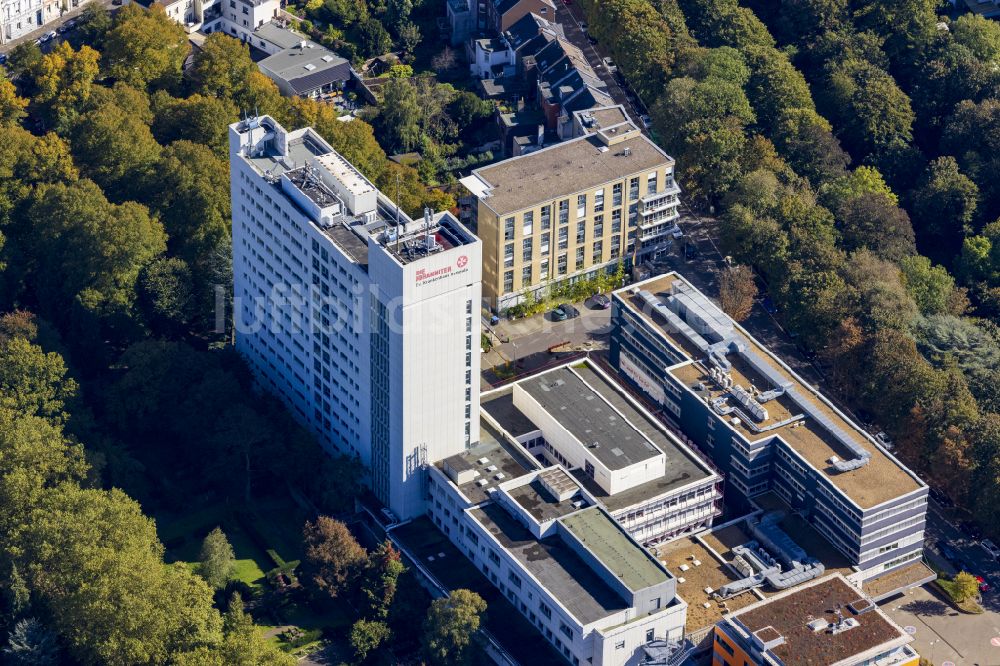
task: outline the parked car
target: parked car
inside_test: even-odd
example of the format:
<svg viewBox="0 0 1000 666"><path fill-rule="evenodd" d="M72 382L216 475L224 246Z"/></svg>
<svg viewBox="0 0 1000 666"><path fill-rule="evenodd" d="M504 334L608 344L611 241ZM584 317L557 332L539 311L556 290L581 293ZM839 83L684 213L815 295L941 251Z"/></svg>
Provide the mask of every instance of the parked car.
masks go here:
<svg viewBox="0 0 1000 666"><path fill-rule="evenodd" d="M579 25L580 29L585 33L587 32L589 25L585 22L580 22Z"/></svg>
<svg viewBox="0 0 1000 666"><path fill-rule="evenodd" d="M1000 549L989 539L984 539L979 542L981 547L995 560L1000 558Z"/></svg>
<svg viewBox="0 0 1000 666"><path fill-rule="evenodd" d="M939 550L941 554L944 558L950 562L955 563L961 559L956 551L949 546L945 544L939 544Z"/></svg>
<svg viewBox="0 0 1000 666"><path fill-rule="evenodd" d="M684 255L685 259L690 260L694 259L699 255L699 251L696 245L692 243L686 243L684 247Z"/></svg>
<svg viewBox="0 0 1000 666"><path fill-rule="evenodd" d="M0 65L5 64L7 60L7 55L5 54L0 54Z"/></svg>
<svg viewBox="0 0 1000 666"><path fill-rule="evenodd" d="M567 319L577 318L580 314L579 310L575 306L565 303L560 305L556 308L562 310L565 315Z"/></svg>
<svg viewBox="0 0 1000 666"><path fill-rule="evenodd" d="M57 32L53 30L44 34L41 38L42 42L47 42L51 40L57 36Z"/></svg>
<svg viewBox="0 0 1000 666"><path fill-rule="evenodd" d="M640 119L643 125L646 129L650 129L652 126L651 116L647 115L640 115Z"/></svg>
<svg viewBox="0 0 1000 666"><path fill-rule="evenodd" d="M889 436L883 431L879 431L875 436L876 440L885 448L890 451L893 447L893 443Z"/></svg>
<svg viewBox="0 0 1000 666"><path fill-rule="evenodd" d="M586 36L587 37L587 41L592 45L596 45L598 44L598 40L588 33Z"/></svg>
<svg viewBox="0 0 1000 666"><path fill-rule="evenodd" d="M988 593L991 589L990 585L981 575L975 575L980 593Z"/></svg>
<svg viewBox="0 0 1000 666"><path fill-rule="evenodd" d="M590 300L592 307L596 309L606 309L610 308L611 302L609 297L603 294L595 294Z"/></svg>
<svg viewBox="0 0 1000 666"><path fill-rule="evenodd" d="M971 538L972 540L977 541L982 538L982 532L980 527L973 521L966 520L959 523L959 527L963 533Z"/></svg>
<svg viewBox="0 0 1000 666"><path fill-rule="evenodd" d="M954 502L944 493L938 489L932 487L929 491L929 496L940 505L946 507L950 507L954 505Z"/></svg>
<svg viewBox="0 0 1000 666"><path fill-rule="evenodd" d="M602 62L608 71L613 73L617 71L617 67L611 57L603 57Z"/></svg>

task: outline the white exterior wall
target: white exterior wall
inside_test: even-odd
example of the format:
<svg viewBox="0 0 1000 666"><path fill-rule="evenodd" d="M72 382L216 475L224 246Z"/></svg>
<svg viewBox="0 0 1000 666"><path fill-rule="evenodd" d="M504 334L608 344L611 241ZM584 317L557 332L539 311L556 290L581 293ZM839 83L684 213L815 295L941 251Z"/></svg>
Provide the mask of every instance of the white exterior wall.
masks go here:
<svg viewBox="0 0 1000 666"><path fill-rule="evenodd" d="M606 492L612 495L661 477L665 470L665 457L662 452L647 459L616 470L610 469L551 414L546 410L519 385L515 384L513 391L513 403L533 423L539 426L543 433L545 440L569 462L571 468L585 468L585 462L592 464L595 470L594 480ZM614 446L614 442L602 442L601 446L609 450ZM604 408L612 408L605 403Z"/></svg>
<svg viewBox="0 0 1000 666"><path fill-rule="evenodd" d="M32 32L60 17L66 11L72 10L85 4L91 0L0 0L0 45Z"/></svg>
<svg viewBox="0 0 1000 666"><path fill-rule="evenodd" d="M374 296L386 309L390 321L388 342L391 383L389 460L405 462L391 466L384 502L403 519L423 514L426 506L418 467L461 452L478 438L480 352L481 242L453 248L403 266L390 254L381 250L369 252L369 276L379 288Z"/></svg>

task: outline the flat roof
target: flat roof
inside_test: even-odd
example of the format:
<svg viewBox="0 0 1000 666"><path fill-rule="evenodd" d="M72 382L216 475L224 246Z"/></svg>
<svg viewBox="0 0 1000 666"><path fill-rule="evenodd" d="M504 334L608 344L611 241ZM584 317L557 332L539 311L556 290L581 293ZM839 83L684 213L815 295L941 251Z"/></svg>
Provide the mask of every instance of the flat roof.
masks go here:
<svg viewBox="0 0 1000 666"><path fill-rule="evenodd" d="M713 625L730 612L744 608L761 600L754 592L748 590L726 600L717 599L704 590L708 588L714 591L738 579L724 562L720 562L709 550L693 537L673 540L657 549L657 557L677 580L677 594L688 603L686 629L689 633Z"/></svg>
<svg viewBox="0 0 1000 666"><path fill-rule="evenodd" d="M275 23L269 21L264 23L253 31L253 35L272 43L282 49L290 48L297 45L301 42L307 40L306 37L289 29L280 26Z"/></svg>
<svg viewBox="0 0 1000 666"><path fill-rule="evenodd" d="M505 443L501 434L497 432L488 424L483 422L480 429L480 439L479 443L464 451L434 463L442 472L448 464L455 470L474 469L480 473L472 480L457 486L473 505L487 501L490 497L487 491L508 480L522 476L534 467L518 452L512 451ZM499 481L495 480L494 475L500 472L505 478ZM496 471L485 471L489 466L496 466ZM479 484L483 480L487 481L486 485ZM484 458L487 462L481 463Z"/></svg>
<svg viewBox="0 0 1000 666"><path fill-rule="evenodd" d="M579 496L561 501L559 501L546 490L540 480L536 478L526 484L507 490L509 495L534 518L540 522L545 522L557 519L579 510L573 503L581 499Z"/></svg>
<svg viewBox="0 0 1000 666"><path fill-rule="evenodd" d="M584 131L588 133L593 133L602 128L610 127L631 120L625 111L622 105L615 105L615 106L596 108L583 111L578 111L574 114L580 118L582 124L590 121L590 125L584 125Z"/></svg>
<svg viewBox="0 0 1000 666"><path fill-rule="evenodd" d="M499 215L506 214L622 179L633 174L672 164L673 160L642 134L609 147L604 145L596 136L589 135L573 139L492 165L474 170L474 174L491 186L492 194L481 201Z"/></svg>
<svg viewBox="0 0 1000 666"><path fill-rule="evenodd" d="M668 572L638 544L631 540L621 526L600 509L595 507L574 513L561 519L560 523L578 539L582 542L587 549L632 591L642 590L665 582L670 578Z"/></svg>
<svg viewBox="0 0 1000 666"><path fill-rule="evenodd" d="M787 666L829 666L861 655L881 647L891 650L891 642L899 646L912 641L911 637L887 618L877 605L866 612L856 613L851 606L856 601L867 607L871 602L841 576L833 575L771 597L767 600L731 614L730 621L737 621L752 633L767 630L763 634L769 638L780 635L785 642L769 650ZM826 630L814 631L807 623L811 620L825 620L832 624L839 620L833 611L840 607L844 618L856 620L858 626L835 633Z"/></svg>
<svg viewBox="0 0 1000 666"><path fill-rule="evenodd" d="M613 590L572 550L557 536L538 540L503 508L495 503L488 503L480 507L468 510L469 515L478 522L497 539L502 546L528 571L582 624L589 624L626 609L630 606Z"/></svg>
<svg viewBox="0 0 1000 666"><path fill-rule="evenodd" d="M739 353L730 353L725 356L732 364L731 374L735 384L748 388L752 386L761 391L773 388L773 378L778 378L795 391L796 399L806 401L842 434L872 455L866 464L851 471L837 472L829 462L832 457L849 460L856 455L826 427L804 413L788 392L765 403L768 419L756 423L758 430L773 427L763 432L755 431L742 419L735 426L729 418L712 412L751 442L778 437L864 510L924 487L916 477L863 433L857 426L842 415L817 392L788 369L766 348L762 346L736 323L729 320L734 338L744 344L749 352L765 364L771 378L763 376ZM727 393L711 379L706 354L687 336L670 328L660 316L652 314L640 296L630 293L635 288L663 297L670 296L673 282L680 281L699 294L682 276L670 273L616 292L626 307L638 313L693 362L675 366L669 372L702 399L712 400Z"/></svg>
<svg viewBox="0 0 1000 666"><path fill-rule="evenodd" d="M525 416L513 403L513 386L508 386L495 393L490 394L488 398L481 401L481 407L508 433L515 438L523 436L531 432L539 430L538 426Z"/></svg>
<svg viewBox="0 0 1000 666"><path fill-rule="evenodd" d="M316 87L322 82L333 80L347 81L350 77L350 65L348 61L326 48L310 40L302 39L296 45L273 54L257 63L260 69L273 78L280 78L300 92ZM300 81L307 78L308 86ZM306 47L300 46L303 41Z"/></svg>
<svg viewBox="0 0 1000 666"><path fill-rule="evenodd" d="M569 368L564 366L523 380L516 385L524 390L567 430L596 458L610 470L619 470L662 455L661 451L636 427L623 419L622 415L607 400L603 395Z"/></svg>

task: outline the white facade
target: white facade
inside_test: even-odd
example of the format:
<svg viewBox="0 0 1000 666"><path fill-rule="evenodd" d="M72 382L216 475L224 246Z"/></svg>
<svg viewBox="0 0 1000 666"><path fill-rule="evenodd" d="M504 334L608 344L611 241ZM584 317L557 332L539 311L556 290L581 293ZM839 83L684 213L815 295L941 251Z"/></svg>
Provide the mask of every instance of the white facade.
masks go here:
<svg viewBox="0 0 1000 666"><path fill-rule="evenodd" d="M59 17L65 12L77 8L90 0L0 0L0 45L32 32Z"/></svg>
<svg viewBox="0 0 1000 666"><path fill-rule="evenodd" d="M480 321L474 305L480 301L481 243L446 212L414 223L311 129L287 132L268 116L230 125L233 237L234 308L237 350L248 360L262 387L283 399L301 422L313 431L329 450L356 456L372 470L371 484L380 500L403 519L423 512L423 465L464 450L478 431L470 415L479 413L478 381ZM340 197L353 188L357 193L369 188L376 196ZM328 168L335 154L340 170Z"/></svg>

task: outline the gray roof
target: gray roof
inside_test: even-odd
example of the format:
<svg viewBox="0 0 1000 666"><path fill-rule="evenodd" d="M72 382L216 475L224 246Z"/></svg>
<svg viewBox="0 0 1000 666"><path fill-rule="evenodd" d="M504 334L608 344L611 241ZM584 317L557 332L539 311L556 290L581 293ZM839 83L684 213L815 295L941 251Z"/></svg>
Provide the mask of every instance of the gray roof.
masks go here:
<svg viewBox="0 0 1000 666"><path fill-rule="evenodd" d="M283 82L290 86L296 94L301 94L333 81L347 81L350 77L351 68L348 62L328 49L308 40L305 47L296 46L272 55L259 62L258 65L263 73L279 83Z"/></svg>
<svg viewBox="0 0 1000 666"><path fill-rule="evenodd" d="M658 456L662 453L642 432L624 419L617 409L610 405L603 395L568 368L564 367L522 381L518 384L543 408L587 448L590 453L609 469L618 470Z"/></svg>
<svg viewBox="0 0 1000 666"><path fill-rule="evenodd" d="M253 31L253 36L276 45L281 49L287 49L298 45L307 38L304 36L271 22L266 22Z"/></svg>
<svg viewBox="0 0 1000 666"><path fill-rule="evenodd" d="M469 515L478 521L488 531L582 624L589 624L630 606L598 576L587 563L557 536L538 540L503 508L494 502L469 511Z"/></svg>

